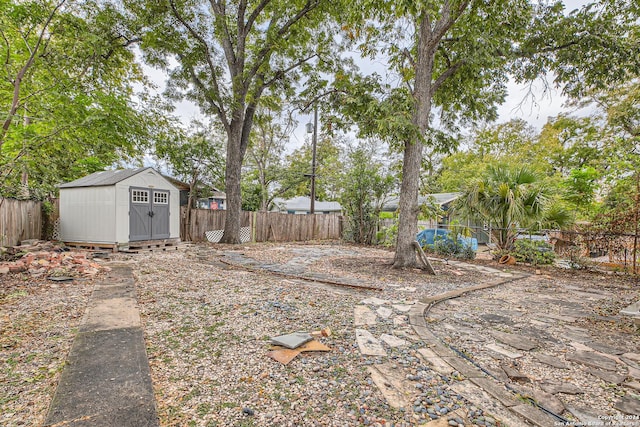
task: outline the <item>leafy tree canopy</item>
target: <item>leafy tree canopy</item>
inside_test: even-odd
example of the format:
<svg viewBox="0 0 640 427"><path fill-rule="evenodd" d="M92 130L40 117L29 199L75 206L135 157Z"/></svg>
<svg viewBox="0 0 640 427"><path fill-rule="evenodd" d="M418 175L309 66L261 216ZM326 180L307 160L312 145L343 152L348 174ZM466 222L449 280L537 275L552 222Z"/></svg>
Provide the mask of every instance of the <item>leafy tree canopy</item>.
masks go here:
<svg viewBox="0 0 640 427"><path fill-rule="evenodd" d="M107 167L119 161L129 161L138 158L150 141L166 136L169 122L161 111L162 103L143 96L134 97L134 85L145 84L130 47L137 40L125 29L124 18L116 8L102 2L93 1L75 2L68 1L30 0L26 1L0 0L0 49L3 60L0 88L0 111L2 115L2 127L0 131L0 193L10 196L42 197L55 190L55 185Z"/></svg>

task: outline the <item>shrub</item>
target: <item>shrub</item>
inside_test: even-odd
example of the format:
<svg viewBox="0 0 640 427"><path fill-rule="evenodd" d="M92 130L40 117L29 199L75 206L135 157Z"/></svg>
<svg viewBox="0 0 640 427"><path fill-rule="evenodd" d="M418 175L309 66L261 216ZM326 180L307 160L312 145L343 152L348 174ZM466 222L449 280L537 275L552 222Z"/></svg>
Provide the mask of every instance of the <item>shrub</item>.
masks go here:
<svg viewBox="0 0 640 427"><path fill-rule="evenodd" d="M377 232L376 236L377 244L387 247L391 247L396 244L398 229L398 221L393 221L395 222L391 225L383 228Z"/></svg>
<svg viewBox="0 0 640 427"><path fill-rule="evenodd" d="M433 245L426 245L430 246L434 253L445 257L463 259L467 260L474 259L476 255L476 253L470 246L465 244L460 240L455 240L448 238L437 238Z"/></svg>
<svg viewBox="0 0 640 427"><path fill-rule="evenodd" d="M524 262L536 265L541 265L552 264L555 259L555 254L551 245L544 241L540 241L525 239L520 239L515 242L515 250L510 254L515 257L517 261Z"/></svg>

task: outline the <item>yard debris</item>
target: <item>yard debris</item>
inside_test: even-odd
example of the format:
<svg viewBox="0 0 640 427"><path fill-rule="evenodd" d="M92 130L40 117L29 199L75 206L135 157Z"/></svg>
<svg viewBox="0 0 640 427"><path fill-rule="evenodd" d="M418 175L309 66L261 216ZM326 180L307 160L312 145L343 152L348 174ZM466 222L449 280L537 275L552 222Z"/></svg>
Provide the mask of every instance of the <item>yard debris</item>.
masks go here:
<svg viewBox="0 0 640 427"><path fill-rule="evenodd" d="M311 335L316 338L323 337L327 337L331 336L332 332L329 326L318 331L315 331L311 332Z"/></svg>
<svg viewBox="0 0 640 427"><path fill-rule="evenodd" d="M3 248L3 258L7 261L0 261L0 275L12 273L27 273L33 277L49 276L50 278L57 277L89 277L94 276L102 270L108 270L108 268L92 261L90 253L85 251L69 251L65 248L52 242L31 240L24 241L18 246Z"/></svg>
<svg viewBox="0 0 640 427"><path fill-rule="evenodd" d="M296 332L271 338L272 345L273 344L291 349L295 349L308 342L314 339L311 334L304 332Z"/></svg>
<svg viewBox="0 0 640 427"><path fill-rule="evenodd" d="M272 350L267 353L267 356L287 366L287 364L301 353L306 352L327 352L331 350L331 348L316 340L312 340L294 349L291 349L279 346L272 346Z"/></svg>

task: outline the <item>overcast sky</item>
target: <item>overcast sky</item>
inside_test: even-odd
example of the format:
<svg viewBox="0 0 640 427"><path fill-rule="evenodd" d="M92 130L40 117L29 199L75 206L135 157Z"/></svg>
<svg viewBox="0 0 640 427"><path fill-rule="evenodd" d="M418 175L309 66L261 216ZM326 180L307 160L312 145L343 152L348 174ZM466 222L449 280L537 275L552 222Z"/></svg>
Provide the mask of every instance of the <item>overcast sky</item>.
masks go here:
<svg viewBox="0 0 640 427"><path fill-rule="evenodd" d="M499 117L498 122L504 122L514 118L523 119L539 130L546 123L549 117L556 116L560 113L570 111L564 105L566 99L554 88L546 88L540 80L531 85L519 85L513 82L508 85L508 96L504 104L498 107ZM198 107L188 101L176 104L175 114L187 125L192 119L201 117ZM312 120L311 115L298 117L299 125L291 136L288 152L302 145L307 135L304 128L306 123ZM145 67L147 74L158 86L160 91L164 89L166 78L164 73L151 68ZM588 0L565 0L566 10L570 11L580 7L589 2ZM376 64L367 64L367 68L371 67L383 69L384 65L379 62Z"/></svg>

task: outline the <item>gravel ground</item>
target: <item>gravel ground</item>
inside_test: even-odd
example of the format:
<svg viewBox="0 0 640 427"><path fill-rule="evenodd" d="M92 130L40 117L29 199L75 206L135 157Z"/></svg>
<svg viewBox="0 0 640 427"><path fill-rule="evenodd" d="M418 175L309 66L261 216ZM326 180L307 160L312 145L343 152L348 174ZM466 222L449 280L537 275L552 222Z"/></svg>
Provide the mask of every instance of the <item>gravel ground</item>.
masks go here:
<svg viewBox="0 0 640 427"><path fill-rule="evenodd" d="M0 277L2 281L0 288L0 423L3 427L18 426L35 426L43 423L60 375L93 287L92 279L76 279L71 282L54 283L44 278L34 278L27 274L8 274Z"/></svg>
<svg viewBox="0 0 640 427"><path fill-rule="evenodd" d="M340 277L358 278L364 282L387 283L384 291L364 291L325 285L223 266L215 261L225 248L203 254L203 247L195 248L186 254L178 252L136 256L135 272L152 373L162 425L182 425L331 426L381 424L412 425L429 419L428 414L406 413L389 407L365 370L369 364L383 362L378 358L361 356L354 341L353 309L355 304L369 297L385 298L400 303L412 302L424 295L443 292L469 283L445 272L435 278L419 271L397 272L391 269L392 251L344 246L333 249L324 245L316 252L313 246L293 245L249 245L241 249L230 247L225 249L240 250L247 256L268 263L294 262L304 258L308 268ZM405 317L379 324L375 332L382 333L400 329L415 341L411 347L392 351L390 359L394 365L425 385L424 395L444 393L446 381L438 376L425 374L429 370L419 360L415 350L423 345L407 324ZM302 355L285 367L267 357L270 337L297 331L315 331L329 326L333 334L321 341L333 349L328 353ZM455 407L459 396L441 397Z"/></svg>
<svg viewBox="0 0 640 427"><path fill-rule="evenodd" d="M367 298L382 298L398 304L410 304L424 297L480 283L492 279L436 261L436 278L417 270L399 271L391 269L392 251L345 245L261 244L244 246L200 245L179 251L114 256L117 261L131 263L137 282L138 298L160 418L162 426L274 426L421 425L433 415L426 412L437 406L447 410L462 409L492 419L451 391L449 385L459 379L455 374L449 378L436 375L419 359L416 350L425 346L409 327L407 316L395 316L368 328L373 334L393 333L411 342L409 346L389 349L389 359L362 356L355 343L354 306ZM0 287L0 364L0 426L40 425L45 417L60 372L92 289L92 282L84 280L57 284L21 275L7 275ZM581 319L572 326L610 337L634 336L627 344L638 348L638 335L626 325L606 321L623 303L638 296L637 288L630 288L627 281L612 283L611 277L554 273L554 280L539 275L515 284L471 294L439 305L430 312L431 327L446 340L477 357L489 369L496 368L499 360L484 351L478 344L488 326L480 315L524 311L526 296L552 293L565 286L610 286L615 298L599 299L594 309L603 317ZM227 266L220 261L226 251L240 252L249 257L270 264L282 264L385 287L380 291L346 288ZM420 390L413 409L406 412L390 408L367 372L369 365L387 362ZM318 339L333 349L328 353L304 353L285 366L267 357L270 337L296 331L314 331L329 327L332 335ZM570 398L585 406L609 405L621 390L599 386L592 392ZM594 381L585 370L575 369L565 375L581 386L593 388ZM531 362L528 357L522 360L533 380L550 374L543 368ZM547 350L561 356L573 340L556 334L559 345ZM469 332L475 332L477 340L469 339ZM611 346L621 341L605 341Z"/></svg>

